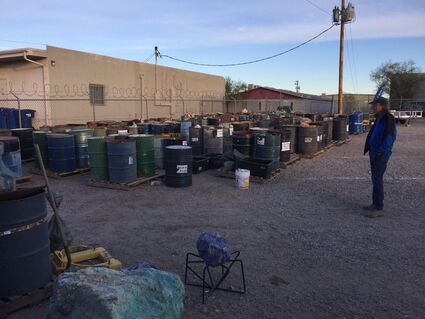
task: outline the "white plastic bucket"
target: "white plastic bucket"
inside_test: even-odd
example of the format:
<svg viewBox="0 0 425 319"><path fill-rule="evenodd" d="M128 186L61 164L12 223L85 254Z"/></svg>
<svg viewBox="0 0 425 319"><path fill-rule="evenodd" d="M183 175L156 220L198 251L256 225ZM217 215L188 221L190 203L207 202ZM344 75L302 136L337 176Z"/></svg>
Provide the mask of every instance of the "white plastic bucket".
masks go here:
<svg viewBox="0 0 425 319"><path fill-rule="evenodd" d="M248 189L249 187L250 174L250 170L244 169L237 169L235 172L235 178L236 186L240 189Z"/></svg>

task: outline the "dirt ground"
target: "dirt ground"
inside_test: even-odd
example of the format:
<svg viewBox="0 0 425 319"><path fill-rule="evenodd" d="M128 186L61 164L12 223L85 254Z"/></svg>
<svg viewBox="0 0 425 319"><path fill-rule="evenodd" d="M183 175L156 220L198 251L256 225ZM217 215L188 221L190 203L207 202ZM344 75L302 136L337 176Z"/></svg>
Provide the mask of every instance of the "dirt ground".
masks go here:
<svg viewBox="0 0 425 319"><path fill-rule="evenodd" d="M183 277L186 251L196 252L195 241L202 230L215 231L227 238L233 250L241 250L241 257L245 264L248 291L245 295L217 292L202 307L200 289L186 286L184 318L198 319L211 318L425 318L425 121L416 121L410 127L398 126L398 136L385 178L385 218L369 219L361 216L362 205L371 204L371 187L368 158L362 154L365 135L351 136L351 143L331 149L322 156L303 160L285 170L267 185L251 184L249 191L237 190L232 180L215 177L212 171L193 176L193 187L185 189L173 189L162 186L143 185L129 192L95 188L86 186L88 175L75 176L52 182L54 189L65 196L60 210L78 243L103 246L127 267L141 261L148 261ZM47 303L18 312L9 318L43 318ZM231 285L237 288L238 282L235 276Z"/></svg>

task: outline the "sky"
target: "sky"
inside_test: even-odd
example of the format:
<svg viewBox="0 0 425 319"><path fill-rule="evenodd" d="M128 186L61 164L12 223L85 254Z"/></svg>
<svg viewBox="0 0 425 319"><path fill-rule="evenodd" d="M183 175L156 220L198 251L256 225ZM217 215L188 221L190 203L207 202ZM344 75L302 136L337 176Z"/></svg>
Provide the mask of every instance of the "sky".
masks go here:
<svg viewBox="0 0 425 319"><path fill-rule="evenodd" d="M284 51L320 33L331 25L331 12L337 0L255 0L220 0L208 1L190 0L168 1L160 0L152 1L138 0L102 1L92 0L30 1L0 0L0 50L27 47L43 48L44 44L145 62L151 56L156 45L161 54L196 62L215 64L237 63L260 58ZM425 72L425 0L353 0L356 11L356 21L346 26L344 77L344 92L373 94L376 90L376 84L370 81L370 72L384 62L412 60ZM314 94L333 94L338 90L339 27L334 27L318 39L287 54L264 62L235 67L206 67L183 64L164 57L157 62L162 65L225 76L248 83L291 90L295 90L294 82L298 80L302 92Z"/></svg>

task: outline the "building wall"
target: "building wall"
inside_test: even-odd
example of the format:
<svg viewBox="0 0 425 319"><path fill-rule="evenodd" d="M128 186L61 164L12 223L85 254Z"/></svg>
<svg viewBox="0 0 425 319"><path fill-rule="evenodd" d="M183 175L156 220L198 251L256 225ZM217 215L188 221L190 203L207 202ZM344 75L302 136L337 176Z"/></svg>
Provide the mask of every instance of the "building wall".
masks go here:
<svg viewBox="0 0 425 319"><path fill-rule="evenodd" d="M89 83L105 85L105 104L95 106L96 120L127 120L142 117L149 118L163 117L178 118L185 112L200 113L202 101L211 99L222 100L224 95L224 78L206 74L193 72L167 67L157 66L155 71L155 65L142 63L53 47L47 47L49 59L54 61L54 67L49 61L49 73L51 82L50 93L51 97L67 96L88 99ZM88 100L82 101L58 101L52 102L52 124L89 121L93 119L93 109ZM222 111L222 103L214 103L214 112Z"/></svg>
<svg viewBox="0 0 425 319"><path fill-rule="evenodd" d="M44 100L45 94L44 89L44 80L47 84L49 80L47 70L45 66L44 78L43 82L43 72L41 66L24 61L19 61L6 64L0 64L0 107L18 108L18 103L16 98L10 93L11 91L20 99L32 100L30 101L21 101L20 103L21 109L34 109L36 112L36 117L32 124L38 127L45 124L44 119L50 117L50 109L49 102ZM39 63L45 64L46 60L38 60Z"/></svg>

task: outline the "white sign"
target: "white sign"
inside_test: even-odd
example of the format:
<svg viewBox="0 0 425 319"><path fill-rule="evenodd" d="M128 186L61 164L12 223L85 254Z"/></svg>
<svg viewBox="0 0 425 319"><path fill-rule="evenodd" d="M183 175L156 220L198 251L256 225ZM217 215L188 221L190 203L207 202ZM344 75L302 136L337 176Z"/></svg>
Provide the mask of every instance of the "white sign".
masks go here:
<svg viewBox="0 0 425 319"><path fill-rule="evenodd" d="M320 142L320 136L317 136L317 142Z"/></svg>
<svg viewBox="0 0 425 319"><path fill-rule="evenodd" d="M229 128L229 135L232 136L233 134L233 129L234 131L233 126Z"/></svg>
<svg viewBox="0 0 425 319"><path fill-rule="evenodd" d="M314 138L309 137L305 137L304 142L307 143L311 143L313 139Z"/></svg>
<svg viewBox="0 0 425 319"><path fill-rule="evenodd" d="M182 145L185 146L187 146L187 142L185 139L183 142L182 140Z"/></svg>
<svg viewBox="0 0 425 319"><path fill-rule="evenodd" d="M349 125L347 123L346 128L347 133L349 130Z"/></svg>
<svg viewBox="0 0 425 319"><path fill-rule="evenodd" d="M289 151L290 149L290 142L282 142L282 151Z"/></svg>
<svg viewBox="0 0 425 319"><path fill-rule="evenodd" d="M197 137L192 137L191 140L193 142L198 142L199 140L199 138Z"/></svg>
<svg viewBox="0 0 425 319"><path fill-rule="evenodd" d="M133 165L134 161L132 156L129 156L128 163L129 165Z"/></svg>
<svg viewBox="0 0 425 319"><path fill-rule="evenodd" d="M223 129L217 129L217 137L223 137Z"/></svg>
<svg viewBox="0 0 425 319"><path fill-rule="evenodd" d="M257 137L256 142L257 145L265 145L265 138L263 137Z"/></svg>
<svg viewBox="0 0 425 319"><path fill-rule="evenodd" d="M187 174L188 172L188 165L177 165L177 174Z"/></svg>

